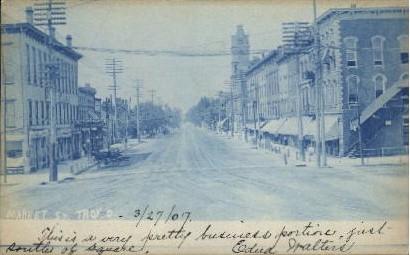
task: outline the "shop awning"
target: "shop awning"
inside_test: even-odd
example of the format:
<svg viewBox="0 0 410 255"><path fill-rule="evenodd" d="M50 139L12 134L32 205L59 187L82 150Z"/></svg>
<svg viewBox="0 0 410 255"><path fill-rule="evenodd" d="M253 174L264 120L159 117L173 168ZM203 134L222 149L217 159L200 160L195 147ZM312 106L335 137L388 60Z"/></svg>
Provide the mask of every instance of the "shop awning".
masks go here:
<svg viewBox="0 0 410 255"><path fill-rule="evenodd" d="M325 118L326 140L335 140L339 138L338 121L338 115L326 115ZM313 140L316 136L317 124L316 120L314 120L310 119L312 118L304 117L303 122L303 132L304 136L309 136L313 138Z"/></svg>
<svg viewBox="0 0 410 255"><path fill-rule="evenodd" d="M270 121L264 120L266 121L260 121L259 124L260 126L259 127L262 132L267 132L263 130ZM253 122L250 122L246 123L246 128L250 130L254 130L255 128L255 122L251 121ZM256 128L258 128L258 123L256 123Z"/></svg>
<svg viewBox="0 0 410 255"><path fill-rule="evenodd" d="M89 112L88 113L90 120L94 121L98 121L99 119L96 113L91 111Z"/></svg>
<svg viewBox="0 0 410 255"><path fill-rule="evenodd" d="M219 122L218 121L218 126L221 127L226 123L227 120L228 122L228 118L225 118L225 119Z"/></svg>
<svg viewBox="0 0 410 255"><path fill-rule="evenodd" d="M263 132L267 132L271 134L278 134L278 131L285 122L287 120L283 119L274 119L276 120L271 120L261 129Z"/></svg>

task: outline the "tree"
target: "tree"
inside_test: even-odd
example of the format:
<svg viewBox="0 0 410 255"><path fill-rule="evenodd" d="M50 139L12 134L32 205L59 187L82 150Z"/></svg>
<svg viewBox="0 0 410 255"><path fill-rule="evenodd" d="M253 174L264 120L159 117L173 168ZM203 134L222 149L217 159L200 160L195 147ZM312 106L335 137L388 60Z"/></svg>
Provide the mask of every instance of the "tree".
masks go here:
<svg viewBox="0 0 410 255"><path fill-rule="evenodd" d="M211 128L215 128L220 116L221 112L221 102L219 98L202 97L199 102L188 111L186 115L187 120L198 126L200 126L204 124Z"/></svg>
<svg viewBox="0 0 410 255"><path fill-rule="evenodd" d="M145 134L150 136L154 136L160 132L165 133L169 133L173 129L180 127L181 117L181 113L179 109L169 107L168 105L163 106L155 105L150 102L140 103L140 130L141 134ZM137 137L137 114L137 110L135 106L131 111L130 116L130 120L129 125L130 129L130 133L133 137Z"/></svg>

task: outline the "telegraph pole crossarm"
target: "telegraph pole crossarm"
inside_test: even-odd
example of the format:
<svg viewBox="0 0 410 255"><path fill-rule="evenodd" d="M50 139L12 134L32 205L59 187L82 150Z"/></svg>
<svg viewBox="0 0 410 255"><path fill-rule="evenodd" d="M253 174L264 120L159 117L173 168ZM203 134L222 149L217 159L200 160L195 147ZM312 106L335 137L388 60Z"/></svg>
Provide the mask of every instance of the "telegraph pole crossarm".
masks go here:
<svg viewBox="0 0 410 255"><path fill-rule="evenodd" d="M118 138L118 125L117 106L116 104L118 88L117 79L117 75L122 73L123 71L122 61L115 58L111 58L113 59L106 59L105 65L106 73L112 77L113 79L113 84L111 87L114 93L112 103L114 110L113 130L114 138L114 143L116 143Z"/></svg>

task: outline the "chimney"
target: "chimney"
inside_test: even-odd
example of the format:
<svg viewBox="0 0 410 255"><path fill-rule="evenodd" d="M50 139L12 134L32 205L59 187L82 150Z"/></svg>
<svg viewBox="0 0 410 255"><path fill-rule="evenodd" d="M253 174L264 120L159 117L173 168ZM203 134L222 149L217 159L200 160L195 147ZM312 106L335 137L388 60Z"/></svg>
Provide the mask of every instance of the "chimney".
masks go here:
<svg viewBox="0 0 410 255"><path fill-rule="evenodd" d="M26 22L33 25L33 8L31 7L26 7L25 11L26 15Z"/></svg>
<svg viewBox="0 0 410 255"><path fill-rule="evenodd" d="M66 45L67 47L72 48L72 36L71 35L67 35L66 38Z"/></svg>

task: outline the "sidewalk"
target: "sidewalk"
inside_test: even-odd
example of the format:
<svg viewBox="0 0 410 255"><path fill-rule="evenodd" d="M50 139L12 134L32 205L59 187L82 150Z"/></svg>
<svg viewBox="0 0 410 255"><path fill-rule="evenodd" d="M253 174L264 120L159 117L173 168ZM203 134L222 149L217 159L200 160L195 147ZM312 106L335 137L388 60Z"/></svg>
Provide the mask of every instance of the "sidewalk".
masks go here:
<svg viewBox="0 0 410 255"><path fill-rule="evenodd" d="M2 179L0 184L3 188L3 192L6 188L8 192L9 191L14 192L18 190L23 189L31 185L46 185L53 184L49 182L49 168L45 168L32 173L15 175L7 175L7 183L3 183L3 176L1 176ZM77 175L82 173L96 166L96 162L91 158L85 157L75 160L69 160L61 162L58 166L58 179L57 183L59 183L73 179Z"/></svg>
<svg viewBox="0 0 410 255"><path fill-rule="evenodd" d="M303 166L310 167L317 167L316 158L316 154L314 154L309 157L308 152L305 152L305 161L299 160L296 156L298 152L297 148L291 146L287 146L279 144L273 144L278 148L280 148L280 152L277 153L267 148L265 150L263 143L259 148L251 142L254 137L250 136L248 138L248 142L245 141L243 136L236 132L234 138L230 134L220 134L213 132L218 136L230 139L235 140L244 144L251 145L256 149L262 152L271 154L275 156L275 160L282 161L285 166L284 151L285 149L287 156L287 166L295 166L299 167ZM395 155L397 156L375 157L369 157L364 159L365 166L369 167L379 165L409 165L409 159L408 155ZM327 155L327 166L333 168L337 168L356 167L361 166L361 158L338 157Z"/></svg>

